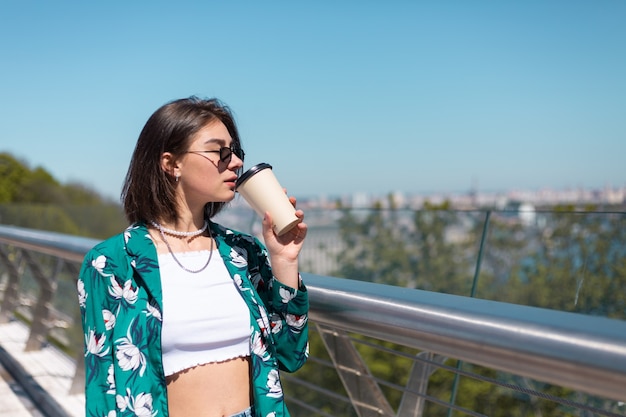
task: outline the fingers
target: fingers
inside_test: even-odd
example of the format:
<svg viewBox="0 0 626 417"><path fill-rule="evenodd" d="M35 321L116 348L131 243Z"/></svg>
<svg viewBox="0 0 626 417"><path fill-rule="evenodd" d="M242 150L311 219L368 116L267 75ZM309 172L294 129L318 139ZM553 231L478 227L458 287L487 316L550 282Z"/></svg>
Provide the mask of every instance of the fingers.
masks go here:
<svg viewBox="0 0 626 417"><path fill-rule="evenodd" d="M304 239L307 233L308 227L304 221L304 212L301 210L296 210L295 214L300 220L288 233L281 236L280 238L275 234L273 221L270 212L266 212L262 220L263 232L266 239L272 236L282 241L292 240L296 241L300 241Z"/></svg>
<svg viewBox="0 0 626 417"><path fill-rule="evenodd" d="M268 236L274 233L273 230L273 226L272 228L273 223L270 212L265 212L265 214L262 220L262 228L264 237L267 239Z"/></svg>
<svg viewBox="0 0 626 417"><path fill-rule="evenodd" d="M306 225L303 223L304 219L304 212L296 208L297 200L295 196L289 196L287 193L287 189L283 187L283 190L292 206L296 209L295 214L300 220L298 227L304 227L304 233L299 233L299 235L306 235ZM271 215L269 212L266 212L264 216L263 221L264 230L267 228L273 230L273 223Z"/></svg>
<svg viewBox="0 0 626 417"><path fill-rule="evenodd" d="M296 235L295 239L297 240L305 238L307 233L308 227L304 222L300 222L294 229L296 230Z"/></svg>

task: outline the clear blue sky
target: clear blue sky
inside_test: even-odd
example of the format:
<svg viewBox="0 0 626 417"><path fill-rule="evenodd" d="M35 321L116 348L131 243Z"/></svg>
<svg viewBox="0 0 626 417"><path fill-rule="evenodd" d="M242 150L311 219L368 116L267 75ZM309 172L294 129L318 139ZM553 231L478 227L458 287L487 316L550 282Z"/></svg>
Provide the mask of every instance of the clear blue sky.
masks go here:
<svg viewBox="0 0 626 417"><path fill-rule="evenodd" d="M553 0L483 1L479 0L381 1L114 1L106 2L1 0L0 5L0 112L1 116L0 151L8 151L33 167L42 166L63 182L78 181L116 199L137 137L146 119L159 106L172 99L194 95L219 98L232 107L240 127L249 165L268 161L289 193L297 196L330 195L356 192L385 193L398 190L409 193L462 192L475 185L479 191L548 188L626 186L626 0Z"/></svg>

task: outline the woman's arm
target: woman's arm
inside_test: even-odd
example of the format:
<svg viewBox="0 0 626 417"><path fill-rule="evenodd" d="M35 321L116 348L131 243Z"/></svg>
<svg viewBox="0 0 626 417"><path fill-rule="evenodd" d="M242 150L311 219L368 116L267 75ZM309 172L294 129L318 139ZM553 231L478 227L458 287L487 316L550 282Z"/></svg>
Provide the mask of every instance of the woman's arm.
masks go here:
<svg viewBox="0 0 626 417"><path fill-rule="evenodd" d="M302 221L286 233L280 236L276 235L272 228L273 221L269 212L266 212L263 221L263 236L265 244L269 253L274 276L282 283L293 288L298 288L300 284L298 257L302 248L307 232L308 228L304 221L304 214L302 210L296 210L296 216ZM290 201L295 206L297 200L293 197L289 197Z"/></svg>
<svg viewBox="0 0 626 417"><path fill-rule="evenodd" d="M107 291L106 276L104 271L107 261L106 257L95 250L91 250L85 257L77 282L80 310L84 335L85 375L86 415L106 415L111 410L115 410L115 392L111 390L110 381L107 381L114 357L112 336L110 331L111 323L106 320L108 309L101 304L103 291Z"/></svg>

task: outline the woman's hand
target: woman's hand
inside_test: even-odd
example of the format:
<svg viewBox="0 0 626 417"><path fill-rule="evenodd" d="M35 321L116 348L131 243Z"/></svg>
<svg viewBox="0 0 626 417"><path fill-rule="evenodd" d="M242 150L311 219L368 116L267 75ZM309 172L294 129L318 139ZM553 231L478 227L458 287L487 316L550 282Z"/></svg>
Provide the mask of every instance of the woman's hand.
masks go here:
<svg viewBox="0 0 626 417"><path fill-rule="evenodd" d="M301 250L308 228L304 221L304 214L302 210L296 210L296 216L301 220L298 224L281 236L277 236L272 228L273 222L270 213L266 212L262 223L263 227L263 234L264 242L269 254L274 275L281 282L293 288L298 288L298 256ZM295 208L296 204L295 197L288 197L291 203Z"/></svg>

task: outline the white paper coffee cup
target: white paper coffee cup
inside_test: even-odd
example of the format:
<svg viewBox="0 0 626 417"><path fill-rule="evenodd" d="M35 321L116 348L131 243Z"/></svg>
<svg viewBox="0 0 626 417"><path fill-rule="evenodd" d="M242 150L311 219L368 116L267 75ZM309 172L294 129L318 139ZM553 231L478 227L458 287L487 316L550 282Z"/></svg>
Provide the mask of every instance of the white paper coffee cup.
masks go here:
<svg viewBox="0 0 626 417"><path fill-rule="evenodd" d="M238 178L235 189L242 196L262 219L267 211L272 217L274 232L279 236L287 232L293 227L301 221L295 214L296 210L289 200L282 187L275 176L272 170L272 166L266 163L261 163L252 167Z"/></svg>

